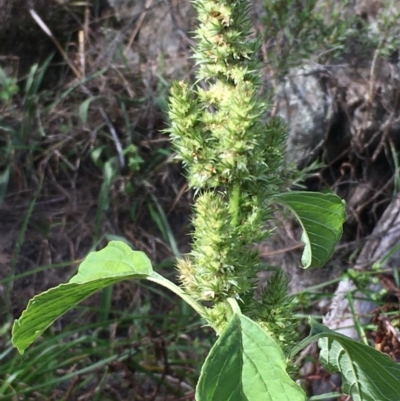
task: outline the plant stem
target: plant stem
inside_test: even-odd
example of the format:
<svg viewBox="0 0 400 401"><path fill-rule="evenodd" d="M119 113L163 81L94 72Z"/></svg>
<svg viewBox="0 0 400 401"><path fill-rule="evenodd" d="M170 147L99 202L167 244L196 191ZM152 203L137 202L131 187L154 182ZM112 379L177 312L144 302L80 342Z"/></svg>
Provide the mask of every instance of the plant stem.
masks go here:
<svg viewBox="0 0 400 401"><path fill-rule="evenodd" d="M152 281L170 290L179 296L189 304L200 316L204 318L206 316L206 312L205 308L190 296L186 294L184 290L170 281L165 279L164 277L153 271L152 275L146 276L146 280Z"/></svg>
<svg viewBox="0 0 400 401"><path fill-rule="evenodd" d="M240 202L240 194L241 190L240 185L239 183L235 183L233 187L232 191L229 197L229 210L232 216L232 220L231 223L233 227L237 226L239 222Z"/></svg>

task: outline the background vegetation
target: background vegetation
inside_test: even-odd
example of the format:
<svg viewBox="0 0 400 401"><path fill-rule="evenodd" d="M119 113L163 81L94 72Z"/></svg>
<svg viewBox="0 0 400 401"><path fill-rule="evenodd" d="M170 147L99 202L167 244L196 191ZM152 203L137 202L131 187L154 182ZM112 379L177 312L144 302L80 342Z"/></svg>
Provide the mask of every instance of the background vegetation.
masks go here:
<svg viewBox="0 0 400 401"><path fill-rule="evenodd" d="M157 271L174 278L174 258L189 250L188 237L191 196L179 165L173 163L168 137L159 133L165 128L168 91L174 77L193 79L193 61L190 57L193 40L188 32L194 23L189 5L148 1L127 11L99 1L44 5L38 2L33 13L26 1L7 4L8 19L0 30L0 139L0 367L0 394L2 399L62 400L107 399L133 400L192 400L198 371L210 347L209 334L185 304L150 285L123 283L106 290L66 316L22 357L10 345L10 324L20 314L30 297L69 278L88 251L103 247L109 239L121 239L150 256ZM361 2L280 0L252 3L255 30L263 39L261 57L266 96L271 96L282 78L294 67L307 64L371 66L378 57L390 60L398 58L398 19L393 10L397 2L384 1L384 6L370 9ZM311 177L308 171L287 178L307 188L333 189L346 198L350 191L337 183L345 162L355 171L352 179L361 182L365 171L378 172L385 182L375 187L373 200L351 218L340 250L333 263L351 267L360 248L398 187L397 147L384 137L385 149L391 149L379 166L366 156L374 152L366 148L349 146L339 160L319 154L320 169ZM338 273L331 281L309 282L295 295L300 333L303 329L303 320L309 313L321 316L336 282L345 271L330 267ZM313 400L319 399L317 393L333 393L340 398L340 384L323 372L314 360L316 349L310 348L300 358L302 380ZM291 225L281 225L274 241L261 245L268 262L273 263L272 254L291 248L298 251L298 240L282 244L280 230L297 231ZM176 45L168 45L150 35L161 16L174 26ZM365 332L371 339L383 333L378 321ZM145 46L146 38L158 41L155 49ZM392 323L395 318L386 300L387 317ZM399 279L395 276L392 281L396 293ZM355 276L361 284L369 275ZM395 356L396 343L389 351ZM41 22L50 29L46 34Z"/></svg>

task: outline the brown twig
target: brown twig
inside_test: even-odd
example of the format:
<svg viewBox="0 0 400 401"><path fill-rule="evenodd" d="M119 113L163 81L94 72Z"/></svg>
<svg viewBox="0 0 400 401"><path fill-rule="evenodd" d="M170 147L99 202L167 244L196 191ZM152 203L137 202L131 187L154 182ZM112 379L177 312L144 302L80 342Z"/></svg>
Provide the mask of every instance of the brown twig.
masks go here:
<svg viewBox="0 0 400 401"><path fill-rule="evenodd" d="M48 27L40 17L34 10L35 9L29 9L29 12L32 17L39 26L47 36L51 39L62 56L70 68L78 79L82 79L82 75L81 72L77 69L64 50L58 41L54 36Z"/></svg>
<svg viewBox="0 0 400 401"><path fill-rule="evenodd" d="M127 47L126 45L124 52L124 54L126 57L138 33L145 18L147 14L148 9L150 8L153 0L146 0L144 11L140 14L138 21L135 28L132 33L128 42Z"/></svg>

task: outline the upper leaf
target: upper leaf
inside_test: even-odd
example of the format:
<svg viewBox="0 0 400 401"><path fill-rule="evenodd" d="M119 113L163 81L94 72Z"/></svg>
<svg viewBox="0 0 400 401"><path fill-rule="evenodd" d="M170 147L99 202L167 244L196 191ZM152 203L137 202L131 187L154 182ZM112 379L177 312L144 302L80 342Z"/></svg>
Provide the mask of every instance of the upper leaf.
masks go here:
<svg viewBox="0 0 400 401"><path fill-rule="evenodd" d="M346 220L345 205L344 201L333 194L325 194L313 192L290 192L279 194L274 196L274 200L290 209L295 215L299 221L303 229L302 241L304 242L305 246L302 257L302 263L305 268L323 266L331 256L337 243L341 237L343 229L343 224Z"/></svg>
<svg viewBox="0 0 400 401"><path fill-rule="evenodd" d="M211 350L203 366L196 392L196 400L202 401L305 401L305 395L302 389L292 381L286 372L286 364L284 355L279 347L258 324L245 316L235 314Z"/></svg>
<svg viewBox="0 0 400 401"><path fill-rule="evenodd" d="M332 373L337 372L341 373L343 382L342 386L343 392L350 395L354 401L398 401L400 398L400 365L391 360L387 355L380 352L373 348L342 335L331 330L325 326L312 320L310 336L301 343L292 353L292 356L311 342L319 339L319 345L321 349L320 357L322 362L326 369Z"/></svg>
<svg viewBox="0 0 400 401"><path fill-rule="evenodd" d="M152 266L148 257L142 252L134 251L126 244L120 241L110 241L108 245L103 249L99 251L90 253L79 267L76 275L69 280L69 283L84 283L98 279L110 277L116 277L119 275L150 275L153 271Z"/></svg>
<svg viewBox="0 0 400 401"><path fill-rule="evenodd" d="M60 285L32 298L29 302L27 308L22 314L20 318L14 322L12 333L12 340L14 345L21 353L41 335L56 319L97 291L111 284L130 278L146 278L154 273L150 261L144 253L137 251L132 251L129 246L122 242L112 241L101 251L90 253L79 267L78 272L68 283Z"/></svg>

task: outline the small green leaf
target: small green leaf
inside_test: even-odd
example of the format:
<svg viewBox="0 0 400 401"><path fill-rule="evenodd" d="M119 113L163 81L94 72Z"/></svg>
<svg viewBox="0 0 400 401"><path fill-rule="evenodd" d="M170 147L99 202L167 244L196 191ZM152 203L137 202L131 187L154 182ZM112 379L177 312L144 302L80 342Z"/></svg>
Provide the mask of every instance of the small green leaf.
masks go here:
<svg viewBox="0 0 400 401"><path fill-rule="evenodd" d="M276 202L282 204L292 211L299 221L303 229L302 240L305 245L302 257L302 263L305 268L323 266L331 256L337 243L341 237L343 229L343 225L346 219L345 204L340 198L333 194L325 194L313 192L300 192L289 192L277 195L274 198Z"/></svg>
<svg viewBox="0 0 400 401"><path fill-rule="evenodd" d="M203 366L196 392L196 401L305 401L305 395L302 389L292 381L286 372L286 365L285 358L280 348L257 323L242 315L235 314L211 350Z"/></svg>
<svg viewBox="0 0 400 401"><path fill-rule="evenodd" d="M400 365L391 360L388 356L364 344L351 339L341 334L335 332L324 326L312 320L310 336L301 342L292 352L292 356L313 341L318 340L321 351L320 355L322 363L326 369L332 373L336 372L340 372L342 376L342 386L343 392L351 396L354 401L398 401L400 398Z"/></svg>

